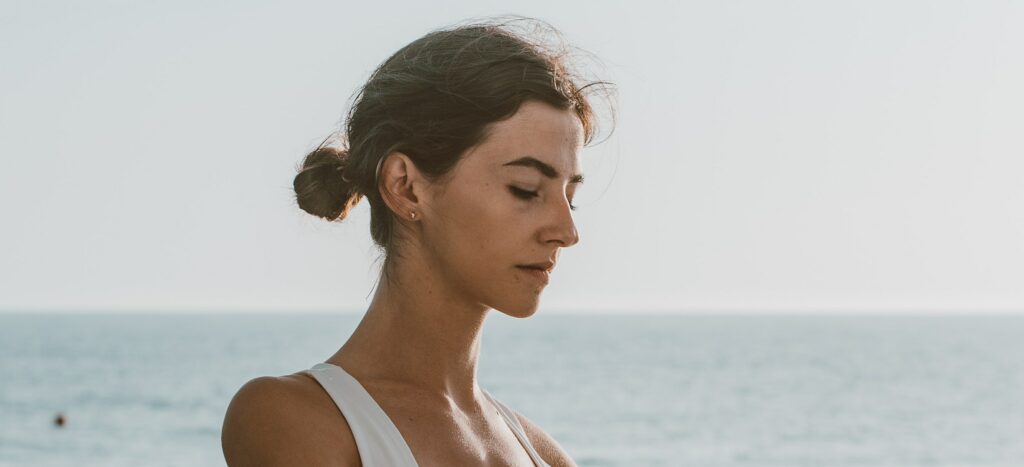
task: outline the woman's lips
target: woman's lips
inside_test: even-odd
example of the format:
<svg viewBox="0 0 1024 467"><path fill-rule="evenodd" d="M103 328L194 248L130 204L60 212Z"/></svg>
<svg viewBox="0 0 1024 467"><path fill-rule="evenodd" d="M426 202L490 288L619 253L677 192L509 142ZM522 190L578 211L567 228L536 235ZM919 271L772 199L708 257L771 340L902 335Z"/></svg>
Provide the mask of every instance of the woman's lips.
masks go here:
<svg viewBox="0 0 1024 467"><path fill-rule="evenodd" d="M548 284L549 280L549 272L543 269L523 266L517 266L517 268L523 271L532 277L540 281L544 284Z"/></svg>

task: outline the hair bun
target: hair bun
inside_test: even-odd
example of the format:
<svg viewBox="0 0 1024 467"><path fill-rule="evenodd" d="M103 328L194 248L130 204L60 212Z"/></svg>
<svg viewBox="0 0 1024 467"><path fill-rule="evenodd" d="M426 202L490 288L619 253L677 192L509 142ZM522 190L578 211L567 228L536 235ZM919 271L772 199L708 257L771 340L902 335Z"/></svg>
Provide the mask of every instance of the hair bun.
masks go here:
<svg viewBox="0 0 1024 467"><path fill-rule="evenodd" d="M345 219L351 210L362 197L354 183L343 178L344 172L348 162L347 151L327 146L321 146L309 153L305 158L299 172L295 177L293 182L297 203L301 209L313 215L332 221Z"/></svg>

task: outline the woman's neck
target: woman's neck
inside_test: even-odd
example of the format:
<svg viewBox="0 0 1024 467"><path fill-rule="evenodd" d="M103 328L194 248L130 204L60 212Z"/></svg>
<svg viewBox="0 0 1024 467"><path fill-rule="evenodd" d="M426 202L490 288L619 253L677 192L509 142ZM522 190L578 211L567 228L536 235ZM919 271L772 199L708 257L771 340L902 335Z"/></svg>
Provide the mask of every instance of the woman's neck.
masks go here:
<svg viewBox="0 0 1024 467"><path fill-rule="evenodd" d="M330 360L338 362L349 372L369 380L384 380L410 386L429 395L449 399L458 405L475 405L480 397L476 374L483 322L489 309L483 305L470 305L465 298L444 284L436 274L407 267L395 272L396 286L382 280L366 313L348 340Z"/></svg>

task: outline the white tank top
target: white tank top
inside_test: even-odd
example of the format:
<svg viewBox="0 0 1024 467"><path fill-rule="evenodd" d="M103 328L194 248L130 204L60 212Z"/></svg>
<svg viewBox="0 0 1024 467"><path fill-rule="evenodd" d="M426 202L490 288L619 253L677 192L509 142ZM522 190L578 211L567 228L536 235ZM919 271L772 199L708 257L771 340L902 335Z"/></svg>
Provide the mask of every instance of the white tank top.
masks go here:
<svg viewBox="0 0 1024 467"><path fill-rule="evenodd" d="M363 466L418 467L413 454L397 428L392 421L360 383L340 367L329 363L318 363L306 372L314 377L336 403L351 428ZM512 411L492 397L487 391L483 390L484 395L497 407L499 413L523 446L537 467L550 467L539 455L530 443L520 422Z"/></svg>

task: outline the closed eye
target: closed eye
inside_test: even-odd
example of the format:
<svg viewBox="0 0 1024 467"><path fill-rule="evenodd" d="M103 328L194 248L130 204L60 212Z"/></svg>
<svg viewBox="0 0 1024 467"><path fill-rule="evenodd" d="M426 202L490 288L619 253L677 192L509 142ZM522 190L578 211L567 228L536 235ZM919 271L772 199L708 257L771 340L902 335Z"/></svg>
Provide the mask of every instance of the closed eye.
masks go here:
<svg viewBox="0 0 1024 467"><path fill-rule="evenodd" d="M529 201L539 196L539 193L535 191L524 190L514 186L509 186L510 191L518 198ZM578 208L570 203L570 209L574 211Z"/></svg>

